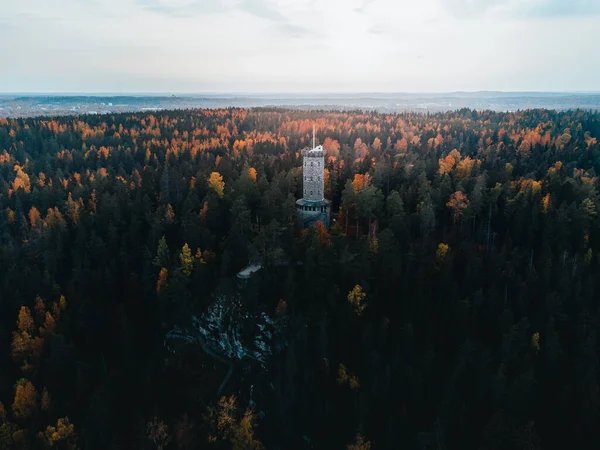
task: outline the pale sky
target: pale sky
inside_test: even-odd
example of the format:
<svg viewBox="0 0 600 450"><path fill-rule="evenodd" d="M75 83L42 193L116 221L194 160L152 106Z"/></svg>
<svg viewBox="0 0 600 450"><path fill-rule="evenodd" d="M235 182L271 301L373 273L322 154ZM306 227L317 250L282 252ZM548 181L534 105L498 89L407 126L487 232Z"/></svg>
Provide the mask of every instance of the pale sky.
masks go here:
<svg viewBox="0 0 600 450"><path fill-rule="evenodd" d="M3 44L0 72L0 92L56 92L125 93L148 92L174 93L223 92L436 92L490 90L519 91L600 91L600 0L0 0L0 40Z"/></svg>

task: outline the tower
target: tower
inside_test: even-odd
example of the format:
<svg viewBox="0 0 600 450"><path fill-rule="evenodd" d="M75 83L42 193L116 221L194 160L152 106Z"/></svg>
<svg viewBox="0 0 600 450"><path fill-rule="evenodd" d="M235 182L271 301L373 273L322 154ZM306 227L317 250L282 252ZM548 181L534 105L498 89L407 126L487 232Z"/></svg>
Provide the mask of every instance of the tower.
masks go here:
<svg viewBox="0 0 600 450"><path fill-rule="evenodd" d="M310 150L302 150L303 160L303 198L296 201L297 217L301 226L305 227L309 227L320 220L325 226L329 227L331 201L324 199L324 160L325 152L321 145L315 147L315 131L313 126L313 148Z"/></svg>

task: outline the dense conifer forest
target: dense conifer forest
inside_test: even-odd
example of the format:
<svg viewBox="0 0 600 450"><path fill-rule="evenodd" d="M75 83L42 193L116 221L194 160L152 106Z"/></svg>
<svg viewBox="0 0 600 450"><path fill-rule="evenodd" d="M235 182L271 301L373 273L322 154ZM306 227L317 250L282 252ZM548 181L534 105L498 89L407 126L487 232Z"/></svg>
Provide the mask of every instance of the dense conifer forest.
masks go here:
<svg viewBox="0 0 600 450"><path fill-rule="evenodd" d="M261 109L220 109L0 120L0 449L352 449L579 449L600 447L599 338L600 305L598 192L600 113L533 110L505 113L465 110L430 115ZM302 150L311 144L313 123L326 153L325 191L332 204L332 227L298 228L294 201L302 196ZM263 266L245 281L235 276L251 262Z"/></svg>

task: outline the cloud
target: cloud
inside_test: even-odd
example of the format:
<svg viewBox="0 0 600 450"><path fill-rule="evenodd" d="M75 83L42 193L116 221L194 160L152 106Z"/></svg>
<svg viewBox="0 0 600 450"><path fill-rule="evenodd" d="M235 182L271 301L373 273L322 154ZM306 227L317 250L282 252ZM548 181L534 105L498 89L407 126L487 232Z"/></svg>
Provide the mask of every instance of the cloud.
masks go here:
<svg viewBox="0 0 600 450"><path fill-rule="evenodd" d="M226 6L221 0L136 0L137 3L146 10L175 17L188 17L200 14L206 14L217 13L226 11Z"/></svg>
<svg viewBox="0 0 600 450"><path fill-rule="evenodd" d="M283 22L287 23L288 19L283 15L274 7L264 0L242 0L238 7L243 10L258 17L269 20L277 22Z"/></svg>
<svg viewBox="0 0 600 450"><path fill-rule="evenodd" d="M578 16L595 15L600 13L600 2L597 0L440 0L440 4L450 13L456 17L465 18L470 18L479 17L485 15L491 16L498 15L506 17L512 17L524 19L533 18L544 18Z"/></svg>
<svg viewBox="0 0 600 450"><path fill-rule="evenodd" d="M310 29L300 26L289 23L285 23L278 28L283 34L288 36L292 38L305 38L309 36L314 36Z"/></svg>
<svg viewBox="0 0 600 450"><path fill-rule="evenodd" d="M458 17L475 17L485 13L496 6L507 2L504 0L478 0L480 1L472 0L441 0L442 5L452 14Z"/></svg>
<svg viewBox="0 0 600 450"><path fill-rule="evenodd" d="M374 3L378 0L363 0L361 5L354 8L353 11L354 11L360 14L366 14L368 11L369 5Z"/></svg>
<svg viewBox="0 0 600 450"><path fill-rule="evenodd" d="M597 2L545 0L270 0L52 0L20 0L4 4L0 26L0 39L12 44L6 47L4 59L12 62L0 71L0 89L10 91L166 92L251 91L371 91L538 90L600 89L600 60L594 56L600 37L598 18L592 15ZM556 39L556 29L570 39Z"/></svg>
<svg viewBox="0 0 600 450"><path fill-rule="evenodd" d="M368 32L374 35L383 35L386 31L384 27L379 25L374 25L368 28Z"/></svg>
<svg viewBox="0 0 600 450"><path fill-rule="evenodd" d="M273 25L273 29L291 38L301 38L307 36L308 32L307 28L293 23L290 19L280 12L276 6L267 0L134 0L141 6L148 11L176 18L193 18L201 15L220 14L230 15L236 12L242 12L269 22Z"/></svg>
<svg viewBox="0 0 600 450"><path fill-rule="evenodd" d="M294 23L287 17L278 10L276 6L265 0L243 0L238 6L241 10L260 18L273 22L282 33L293 38L300 38L308 36L310 34L310 30L303 26Z"/></svg>
<svg viewBox="0 0 600 450"><path fill-rule="evenodd" d="M586 15L595 15L600 14L600 2L596 0L541 0L537 1L523 2L523 12L527 15L538 17L560 17Z"/></svg>

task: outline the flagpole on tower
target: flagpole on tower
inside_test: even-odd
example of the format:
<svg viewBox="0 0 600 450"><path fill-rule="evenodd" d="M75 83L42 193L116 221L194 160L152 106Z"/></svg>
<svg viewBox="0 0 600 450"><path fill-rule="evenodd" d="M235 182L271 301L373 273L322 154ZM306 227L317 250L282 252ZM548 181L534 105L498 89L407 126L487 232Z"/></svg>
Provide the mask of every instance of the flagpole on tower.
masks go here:
<svg viewBox="0 0 600 450"><path fill-rule="evenodd" d="M315 145L315 126L313 123L313 150L316 146Z"/></svg>

